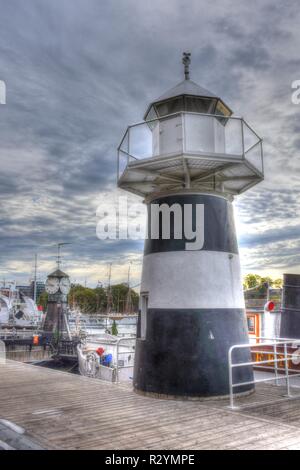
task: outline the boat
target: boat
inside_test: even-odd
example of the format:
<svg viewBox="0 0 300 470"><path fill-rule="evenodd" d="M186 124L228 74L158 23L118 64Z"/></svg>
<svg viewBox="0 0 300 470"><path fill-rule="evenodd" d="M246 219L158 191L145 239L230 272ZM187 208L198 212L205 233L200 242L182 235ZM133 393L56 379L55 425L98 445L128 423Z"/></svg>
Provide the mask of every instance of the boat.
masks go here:
<svg viewBox="0 0 300 470"><path fill-rule="evenodd" d="M119 337L105 333L101 335L90 336L84 341L77 345L77 350L79 370L81 375L111 382L131 382L133 375L133 371L135 347L135 336L127 336Z"/></svg>
<svg viewBox="0 0 300 470"><path fill-rule="evenodd" d="M250 342L257 342L257 338L274 338L280 336L281 304L282 292L282 288L269 288L262 290L260 286L256 288L249 289L244 292L246 309L248 331Z"/></svg>
<svg viewBox="0 0 300 470"><path fill-rule="evenodd" d="M21 290L17 289L12 282L8 287L0 287L0 329L4 328L9 329L14 328L36 329L40 327L44 318L42 310L36 304L33 299L23 294Z"/></svg>

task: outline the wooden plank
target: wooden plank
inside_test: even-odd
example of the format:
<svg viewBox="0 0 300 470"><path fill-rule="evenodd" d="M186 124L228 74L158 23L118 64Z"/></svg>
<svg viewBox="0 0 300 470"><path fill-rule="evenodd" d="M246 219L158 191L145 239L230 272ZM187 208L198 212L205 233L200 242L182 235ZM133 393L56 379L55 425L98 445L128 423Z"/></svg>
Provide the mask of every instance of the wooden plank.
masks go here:
<svg viewBox="0 0 300 470"><path fill-rule="evenodd" d="M62 372L9 361L0 365L0 417L11 420L24 427L47 448L82 449L188 449L287 448L300 445L300 420L299 401L282 401L281 395L283 387L259 386L255 395L236 400L249 407L234 412L227 408L228 400L190 401L164 400L137 395L126 385L117 385ZM279 401L275 406L270 404L270 400ZM257 403L263 404L257 410Z"/></svg>

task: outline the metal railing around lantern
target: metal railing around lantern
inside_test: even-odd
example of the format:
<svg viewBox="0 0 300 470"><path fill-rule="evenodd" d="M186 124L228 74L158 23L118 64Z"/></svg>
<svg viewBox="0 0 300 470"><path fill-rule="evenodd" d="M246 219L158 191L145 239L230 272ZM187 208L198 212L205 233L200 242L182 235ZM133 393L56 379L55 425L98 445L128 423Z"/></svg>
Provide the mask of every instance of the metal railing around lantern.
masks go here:
<svg viewBox="0 0 300 470"><path fill-rule="evenodd" d="M234 116L227 116L188 112L179 112L170 115L141 122L128 127L118 148L118 180L130 163L137 161L165 157L184 155L227 162L245 162L259 175L263 176L263 160L262 139L243 118Z"/></svg>

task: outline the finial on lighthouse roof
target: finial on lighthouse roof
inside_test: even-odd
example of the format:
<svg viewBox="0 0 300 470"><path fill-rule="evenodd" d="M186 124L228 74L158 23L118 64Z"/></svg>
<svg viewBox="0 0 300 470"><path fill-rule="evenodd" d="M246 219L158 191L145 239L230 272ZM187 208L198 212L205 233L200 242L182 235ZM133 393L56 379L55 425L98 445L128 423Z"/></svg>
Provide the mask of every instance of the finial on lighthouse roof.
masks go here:
<svg viewBox="0 0 300 470"><path fill-rule="evenodd" d="M191 61L191 52L183 52L182 62L184 66L185 79L178 84L150 103L144 116L145 120L153 119L155 117L160 117L177 112L185 111L192 112L215 114L216 110L222 114L229 116L233 113L228 106L227 106L220 97L200 86L192 80L190 78L190 72L189 68ZM179 99L175 101L177 97Z"/></svg>
<svg viewBox="0 0 300 470"><path fill-rule="evenodd" d="M189 52L183 52L183 54L182 63L184 64L184 68L185 80L189 80L190 79L189 72L189 66L191 62L191 53Z"/></svg>

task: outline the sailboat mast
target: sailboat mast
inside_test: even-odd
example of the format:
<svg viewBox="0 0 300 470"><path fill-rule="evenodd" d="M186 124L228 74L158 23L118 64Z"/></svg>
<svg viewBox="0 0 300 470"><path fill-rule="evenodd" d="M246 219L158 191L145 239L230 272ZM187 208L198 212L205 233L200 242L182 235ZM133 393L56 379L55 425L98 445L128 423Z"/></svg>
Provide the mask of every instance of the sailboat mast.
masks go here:
<svg viewBox="0 0 300 470"><path fill-rule="evenodd" d="M111 286L111 275L112 263L109 263L108 281L107 298L107 314L111 313L112 303Z"/></svg>
<svg viewBox="0 0 300 470"><path fill-rule="evenodd" d="M128 273L128 277L127 281L128 289L126 300L125 314L126 313L131 313L131 309L132 305L131 298L130 279L130 275L131 263L129 264Z"/></svg>
<svg viewBox="0 0 300 470"><path fill-rule="evenodd" d="M37 298L37 254L35 254L34 272L34 286L33 299L36 304Z"/></svg>

